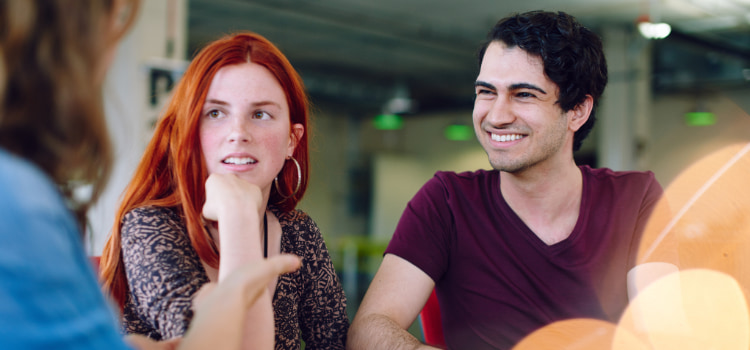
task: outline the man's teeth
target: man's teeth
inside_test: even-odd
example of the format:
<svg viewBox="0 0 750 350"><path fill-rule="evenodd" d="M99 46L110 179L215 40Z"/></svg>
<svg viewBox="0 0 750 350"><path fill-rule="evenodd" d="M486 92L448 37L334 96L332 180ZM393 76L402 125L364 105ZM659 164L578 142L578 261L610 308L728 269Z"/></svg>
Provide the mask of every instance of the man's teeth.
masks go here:
<svg viewBox="0 0 750 350"><path fill-rule="evenodd" d="M228 164L242 165L255 163L256 161L255 162L252 158L246 157L230 157L223 160L223 163Z"/></svg>
<svg viewBox="0 0 750 350"><path fill-rule="evenodd" d="M495 134L491 134L491 139L494 141L503 142L507 142L517 140L523 138L523 136L518 134L500 135Z"/></svg>

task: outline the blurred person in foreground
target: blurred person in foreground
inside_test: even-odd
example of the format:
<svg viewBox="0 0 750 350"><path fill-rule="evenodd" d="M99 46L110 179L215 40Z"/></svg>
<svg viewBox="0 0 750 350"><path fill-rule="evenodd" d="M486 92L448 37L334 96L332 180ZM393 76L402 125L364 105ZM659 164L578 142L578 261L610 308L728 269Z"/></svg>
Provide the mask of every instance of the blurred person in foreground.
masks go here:
<svg viewBox="0 0 750 350"><path fill-rule="evenodd" d="M480 71L476 79L473 121L476 134L494 170L457 173L439 172L423 186L407 206L350 329L348 349L399 349L428 348L407 332L434 288L439 302L445 341L449 349L508 349L535 330L553 322L573 318L590 318L616 322L628 303L629 284L637 284L628 274L645 268L656 276L678 270L673 261L637 262L640 237L663 191L651 172L616 171L576 165L573 155L594 125L594 109L607 84L607 67L600 39L571 16L561 12L533 11L504 18L495 25L479 52Z"/></svg>
<svg viewBox="0 0 750 350"><path fill-rule="evenodd" d="M303 340L307 349L344 349L349 323L346 312L346 299L321 233L312 218L296 207L306 191L309 176L308 101L302 80L281 51L257 33L243 32L223 37L208 44L194 58L180 81L124 194L111 235L106 244L101 265L103 283L123 311L123 326L126 333L142 334L154 339L169 339L181 336L194 319L192 306L196 293L204 284L219 280L236 266L290 252L303 258L300 269L271 282L261 297L264 301L248 312L245 336L249 349L259 342L274 344L276 349L299 349ZM272 310L275 318L275 330L271 319L265 319Z"/></svg>
<svg viewBox="0 0 750 350"><path fill-rule="evenodd" d="M240 346L242 317L264 290L264 285L281 273L292 271L299 265L298 257L288 256L253 264L239 265L218 285L210 285L203 290L195 324L182 341L157 342L141 336L130 336L124 341L115 324L115 318L100 289L82 245L82 234L87 210L99 195L109 175L111 162L110 146L102 105L102 85L119 41L135 18L140 1L116 0L73 0L67 1L27 0L1 0L0 5L0 222L4 223L0 231L0 349L124 349L132 346L143 349L195 348L236 349ZM89 184L93 189L91 198L81 198L74 195L75 187Z"/></svg>

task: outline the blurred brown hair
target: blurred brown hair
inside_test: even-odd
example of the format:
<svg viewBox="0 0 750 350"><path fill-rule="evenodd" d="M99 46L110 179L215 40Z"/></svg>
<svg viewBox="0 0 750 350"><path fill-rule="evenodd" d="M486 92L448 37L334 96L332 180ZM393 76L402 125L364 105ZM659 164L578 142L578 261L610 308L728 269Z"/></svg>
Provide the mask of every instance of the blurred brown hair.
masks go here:
<svg viewBox="0 0 750 350"><path fill-rule="evenodd" d="M102 88L105 73L115 46L134 20L139 0L0 0L0 147L5 149L36 164L58 185L83 229L87 209L97 199L108 179L112 162L111 147L103 113ZM73 198L73 189L80 185L92 185L92 196L82 199Z"/></svg>

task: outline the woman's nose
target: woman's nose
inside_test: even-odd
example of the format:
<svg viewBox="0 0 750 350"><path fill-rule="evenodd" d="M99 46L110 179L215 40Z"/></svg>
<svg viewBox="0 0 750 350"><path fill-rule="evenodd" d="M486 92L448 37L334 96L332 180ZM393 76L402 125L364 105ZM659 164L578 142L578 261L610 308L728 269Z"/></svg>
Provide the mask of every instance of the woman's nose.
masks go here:
<svg viewBox="0 0 750 350"><path fill-rule="evenodd" d="M229 142L251 142L251 137L248 123L241 119L244 118L233 118L233 120L231 123L231 129L228 138Z"/></svg>

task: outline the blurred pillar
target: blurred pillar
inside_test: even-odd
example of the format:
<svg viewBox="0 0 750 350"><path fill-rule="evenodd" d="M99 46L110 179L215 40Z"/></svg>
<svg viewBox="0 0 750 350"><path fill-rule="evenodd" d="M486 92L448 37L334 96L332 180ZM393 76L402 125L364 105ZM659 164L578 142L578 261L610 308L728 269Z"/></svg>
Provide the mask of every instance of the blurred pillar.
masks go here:
<svg viewBox="0 0 750 350"><path fill-rule="evenodd" d="M598 166L611 168L615 170L642 170L648 153L649 128L651 92L651 52L649 42L637 35L634 28L620 26L604 27L601 32L608 65L609 81L602 100L597 111L597 150Z"/></svg>

